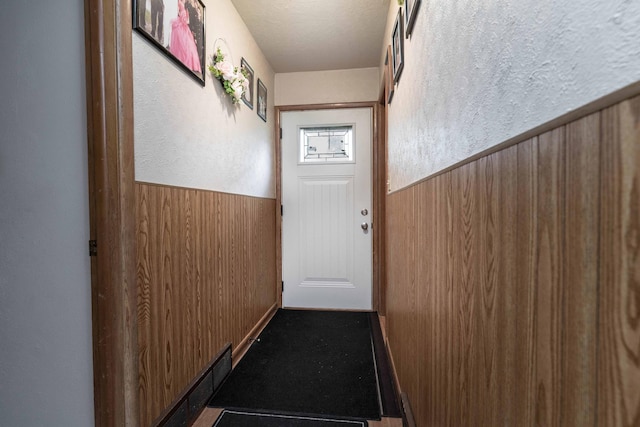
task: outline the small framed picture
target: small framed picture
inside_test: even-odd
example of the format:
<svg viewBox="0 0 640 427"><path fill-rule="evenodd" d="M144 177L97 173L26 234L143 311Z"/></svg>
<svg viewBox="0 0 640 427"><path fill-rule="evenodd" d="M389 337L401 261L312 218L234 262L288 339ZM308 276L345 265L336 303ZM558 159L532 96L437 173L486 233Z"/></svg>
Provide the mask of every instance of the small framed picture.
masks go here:
<svg viewBox="0 0 640 427"><path fill-rule="evenodd" d="M406 38L408 38L412 31L417 15L417 11L420 6L421 0L405 0L404 5L405 27Z"/></svg>
<svg viewBox="0 0 640 427"><path fill-rule="evenodd" d="M143 36L190 75L204 86L205 82L205 4L200 0L133 0L133 25L135 30Z"/></svg>
<svg viewBox="0 0 640 427"><path fill-rule="evenodd" d="M398 82L404 66L403 55L403 45L404 41L403 30L402 9L399 8L393 28L392 37L392 59L393 79L396 84Z"/></svg>
<svg viewBox="0 0 640 427"><path fill-rule="evenodd" d="M267 123L267 88L258 77L257 84L257 113L259 117Z"/></svg>
<svg viewBox="0 0 640 427"><path fill-rule="evenodd" d="M243 95L241 99L250 109L253 109L253 104L254 82L254 71L245 59L246 58L241 58L241 70L244 70L248 80L249 84L248 88Z"/></svg>
<svg viewBox="0 0 640 427"><path fill-rule="evenodd" d="M391 103L394 94L395 88L395 84L393 78L393 73L391 61L392 56L392 52L391 45L388 45L387 52L385 59L385 85L387 88L387 104Z"/></svg>

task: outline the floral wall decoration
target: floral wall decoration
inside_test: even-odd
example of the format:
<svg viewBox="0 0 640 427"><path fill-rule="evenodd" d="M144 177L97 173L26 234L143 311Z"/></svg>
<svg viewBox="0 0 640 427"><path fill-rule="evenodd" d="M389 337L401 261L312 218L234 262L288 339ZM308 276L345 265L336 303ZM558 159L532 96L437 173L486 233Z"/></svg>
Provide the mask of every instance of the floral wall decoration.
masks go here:
<svg viewBox="0 0 640 427"><path fill-rule="evenodd" d="M227 55L223 54L222 49L218 46L214 54L212 64L207 67L215 79L220 81L225 91L230 97L234 104L238 104L249 87L249 80L245 70L239 68L234 65L232 60L227 59ZM224 42L221 38L215 41L221 40Z"/></svg>

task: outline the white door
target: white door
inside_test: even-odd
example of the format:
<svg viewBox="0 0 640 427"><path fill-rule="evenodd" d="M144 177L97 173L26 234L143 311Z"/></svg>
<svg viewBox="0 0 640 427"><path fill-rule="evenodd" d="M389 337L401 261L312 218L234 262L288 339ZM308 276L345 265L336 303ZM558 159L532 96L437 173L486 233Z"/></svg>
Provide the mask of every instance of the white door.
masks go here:
<svg viewBox="0 0 640 427"><path fill-rule="evenodd" d="M282 200L283 208L282 239L283 303L284 307L368 310L372 308L372 259L371 166L372 108L355 109L318 110L281 113L282 139Z"/></svg>

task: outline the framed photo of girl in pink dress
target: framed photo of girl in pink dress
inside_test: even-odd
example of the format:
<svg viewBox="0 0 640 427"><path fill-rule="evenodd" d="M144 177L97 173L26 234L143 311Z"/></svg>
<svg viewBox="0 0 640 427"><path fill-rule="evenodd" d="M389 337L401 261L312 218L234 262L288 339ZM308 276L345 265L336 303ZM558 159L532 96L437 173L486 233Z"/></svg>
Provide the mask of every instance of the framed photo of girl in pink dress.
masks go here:
<svg viewBox="0 0 640 427"><path fill-rule="evenodd" d="M175 62L190 75L204 86L205 82L205 4L200 0L133 0L133 19L134 29Z"/></svg>

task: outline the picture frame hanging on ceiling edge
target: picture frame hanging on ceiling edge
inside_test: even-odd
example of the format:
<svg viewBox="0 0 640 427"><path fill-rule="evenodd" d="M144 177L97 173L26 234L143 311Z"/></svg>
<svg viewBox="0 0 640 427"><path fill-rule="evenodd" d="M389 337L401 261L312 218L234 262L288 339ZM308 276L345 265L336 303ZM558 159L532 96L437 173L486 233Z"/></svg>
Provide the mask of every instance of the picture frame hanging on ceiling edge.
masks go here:
<svg viewBox="0 0 640 427"><path fill-rule="evenodd" d="M392 101L393 96L395 91L395 85L393 77L392 60L392 52L391 45L388 45L387 49L387 53L385 59L385 86L387 89L387 105L389 105Z"/></svg>
<svg viewBox="0 0 640 427"><path fill-rule="evenodd" d="M203 86L205 85L206 58L205 15L205 4L200 0L179 0L164 2L160 0L132 0L132 15L133 28L160 51L173 61L183 70Z"/></svg>
<svg viewBox="0 0 640 427"><path fill-rule="evenodd" d="M267 122L267 88L263 83L258 77L257 84L257 114L263 121Z"/></svg>
<svg viewBox="0 0 640 427"><path fill-rule="evenodd" d="M415 22L417 15L418 10L422 0L404 0L405 32L405 36L407 39L411 35Z"/></svg>
<svg viewBox="0 0 640 427"><path fill-rule="evenodd" d="M254 71L248 63L244 57L241 60L241 69L245 71L246 77L249 83L248 88L243 94L241 99L246 105L248 107L253 111L254 77Z"/></svg>
<svg viewBox="0 0 640 427"><path fill-rule="evenodd" d="M392 35L392 55L393 77L394 83L398 82L404 66L404 32L402 14L402 9L399 7L393 28Z"/></svg>

